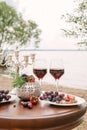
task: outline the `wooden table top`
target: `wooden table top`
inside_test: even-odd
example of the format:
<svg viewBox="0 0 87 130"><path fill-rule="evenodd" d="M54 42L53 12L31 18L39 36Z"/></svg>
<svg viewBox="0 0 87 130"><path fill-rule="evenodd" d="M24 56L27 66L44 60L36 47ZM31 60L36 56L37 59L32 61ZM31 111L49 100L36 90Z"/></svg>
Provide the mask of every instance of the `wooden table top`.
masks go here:
<svg viewBox="0 0 87 130"><path fill-rule="evenodd" d="M35 107L34 105L32 109L24 108L20 103L20 101L17 97L15 102L12 102L0 104L0 130L70 130L75 127L79 125L83 120L84 114L85 114L87 109L87 105L86 102L78 106L65 107L59 106L55 106L40 102ZM11 91L12 87L12 79L6 77L0 76L0 89L3 88L9 88Z"/></svg>
<svg viewBox="0 0 87 130"><path fill-rule="evenodd" d="M83 104L79 106L67 107L63 107L50 105L42 102L38 102L40 103L36 105L31 109L27 108L24 108L21 104L19 99L17 97L15 102L7 103L0 104L0 130L62 130L66 129L69 130L77 126L83 121L83 117L86 111L87 107L86 103L83 103Z"/></svg>

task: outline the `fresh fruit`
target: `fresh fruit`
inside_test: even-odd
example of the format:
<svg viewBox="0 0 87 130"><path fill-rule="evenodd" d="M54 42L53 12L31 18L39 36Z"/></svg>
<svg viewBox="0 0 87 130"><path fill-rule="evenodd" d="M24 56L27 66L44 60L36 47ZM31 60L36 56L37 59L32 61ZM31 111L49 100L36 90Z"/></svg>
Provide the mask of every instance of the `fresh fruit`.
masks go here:
<svg viewBox="0 0 87 130"><path fill-rule="evenodd" d="M66 103L75 103L76 101L75 96L68 94L61 93L49 91L47 91L41 94L43 95L40 96L40 100L44 100L57 103L63 103L61 104Z"/></svg>
<svg viewBox="0 0 87 130"><path fill-rule="evenodd" d="M33 75L29 75L23 74L20 76L24 78L23 79L27 82L35 82L35 79Z"/></svg>
<svg viewBox="0 0 87 130"><path fill-rule="evenodd" d="M28 108L31 109L33 108L33 104L30 102L28 102Z"/></svg>
<svg viewBox="0 0 87 130"><path fill-rule="evenodd" d="M35 82L35 79L33 75L29 75L23 74L20 76L27 82Z"/></svg>
<svg viewBox="0 0 87 130"><path fill-rule="evenodd" d="M36 105L39 101L38 97L34 96L31 96L30 98L30 102L34 105Z"/></svg>
<svg viewBox="0 0 87 130"><path fill-rule="evenodd" d="M29 75L28 78L28 82L35 82L35 77L33 75Z"/></svg>
<svg viewBox="0 0 87 130"><path fill-rule="evenodd" d="M28 107L28 102L22 101L21 100L21 104L25 107Z"/></svg>
<svg viewBox="0 0 87 130"><path fill-rule="evenodd" d="M23 100L20 102L23 106L24 107L31 109L32 109L34 104L35 106L38 102L39 101L37 97L33 96L33 97L28 100L30 101L23 101Z"/></svg>
<svg viewBox="0 0 87 130"><path fill-rule="evenodd" d="M9 90L0 90L0 102L6 101L10 99L11 97L10 93L9 95Z"/></svg>
<svg viewBox="0 0 87 130"><path fill-rule="evenodd" d="M23 74L20 76L24 78L23 79L27 82L28 82L27 77L28 79L28 75L24 74Z"/></svg>
<svg viewBox="0 0 87 130"><path fill-rule="evenodd" d="M75 96L68 94L67 94L65 98L65 101L74 102L75 100Z"/></svg>
<svg viewBox="0 0 87 130"><path fill-rule="evenodd" d="M29 75L25 74L25 73L21 75L18 73L13 72L12 74L11 72L11 74L13 78L13 87L17 87L21 88L26 82L35 82L35 77L33 75Z"/></svg>

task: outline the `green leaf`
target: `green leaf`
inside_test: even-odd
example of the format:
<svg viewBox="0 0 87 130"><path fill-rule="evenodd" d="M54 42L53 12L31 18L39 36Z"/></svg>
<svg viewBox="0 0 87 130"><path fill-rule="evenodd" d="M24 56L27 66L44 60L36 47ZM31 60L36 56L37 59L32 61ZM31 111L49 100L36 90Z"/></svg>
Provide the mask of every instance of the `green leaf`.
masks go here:
<svg viewBox="0 0 87 130"><path fill-rule="evenodd" d="M26 82L24 78L17 73L13 72L12 71L11 75L13 78L13 87L19 87L19 88L23 86Z"/></svg>

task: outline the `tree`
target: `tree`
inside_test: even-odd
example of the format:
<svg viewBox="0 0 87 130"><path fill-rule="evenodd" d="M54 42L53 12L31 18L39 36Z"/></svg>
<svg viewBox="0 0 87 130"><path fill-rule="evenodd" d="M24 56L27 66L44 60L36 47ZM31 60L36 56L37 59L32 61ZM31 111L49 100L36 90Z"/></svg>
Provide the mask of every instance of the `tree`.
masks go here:
<svg viewBox="0 0 87 130"><path fill-rule="evenodd" d="M20 19L19 24L16 25L15 23L14 28L15 41L18 41L19 43L19 45L17 47L20 45L20 46L24 45L29 44L32 42L32 45L34 42L34 46L37 47L38 47L38 43L40 42L39 34L40 36L41 31L38 27L38 26L35 22L31 20L25 21L20 17Z"/></svg>
<svg viewBox="0 0 87 130"><path fill-rule="evenodd" d="M65 35L68 36L72 36L79 39L79 40L78 44L87 46L87 0L78 0L77 9L76 7L72 14L67 13L64 15L63 16L64 19L67 24L68 22L69 28L63 29L62 29Z"/></svg>
<svg viewBox="0 0 87 130"><path fill-rule="evenodd" d="M19 13L18 15L17 11L14 8L6 4L6 2L0 2L0 50L3 49L3 45L14 45L12 44L17 43L16 46L17 47L28 44L30 44L32 38L33 39L34 39L35 46L39 43L40 39L39 34L40 36L41 31L38 27L38 26L35 22L31 20L25 21L22 16L23 15Z"/></svg>

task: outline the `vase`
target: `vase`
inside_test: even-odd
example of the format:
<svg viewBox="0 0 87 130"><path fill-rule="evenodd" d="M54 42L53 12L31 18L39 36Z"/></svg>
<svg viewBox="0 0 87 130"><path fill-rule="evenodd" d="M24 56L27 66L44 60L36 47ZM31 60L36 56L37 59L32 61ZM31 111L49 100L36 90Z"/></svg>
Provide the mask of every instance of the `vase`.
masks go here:
<svg viewBox="0 0 87 130"><path fill-rule="evenodd" d="M37 82L29 82L25 83L22 87L17 87L16 91L16 95L20 98L24 100L29 100L30 96L34 95L35 96L39 97L41 93L41 87L39 83Z"/></svg>

